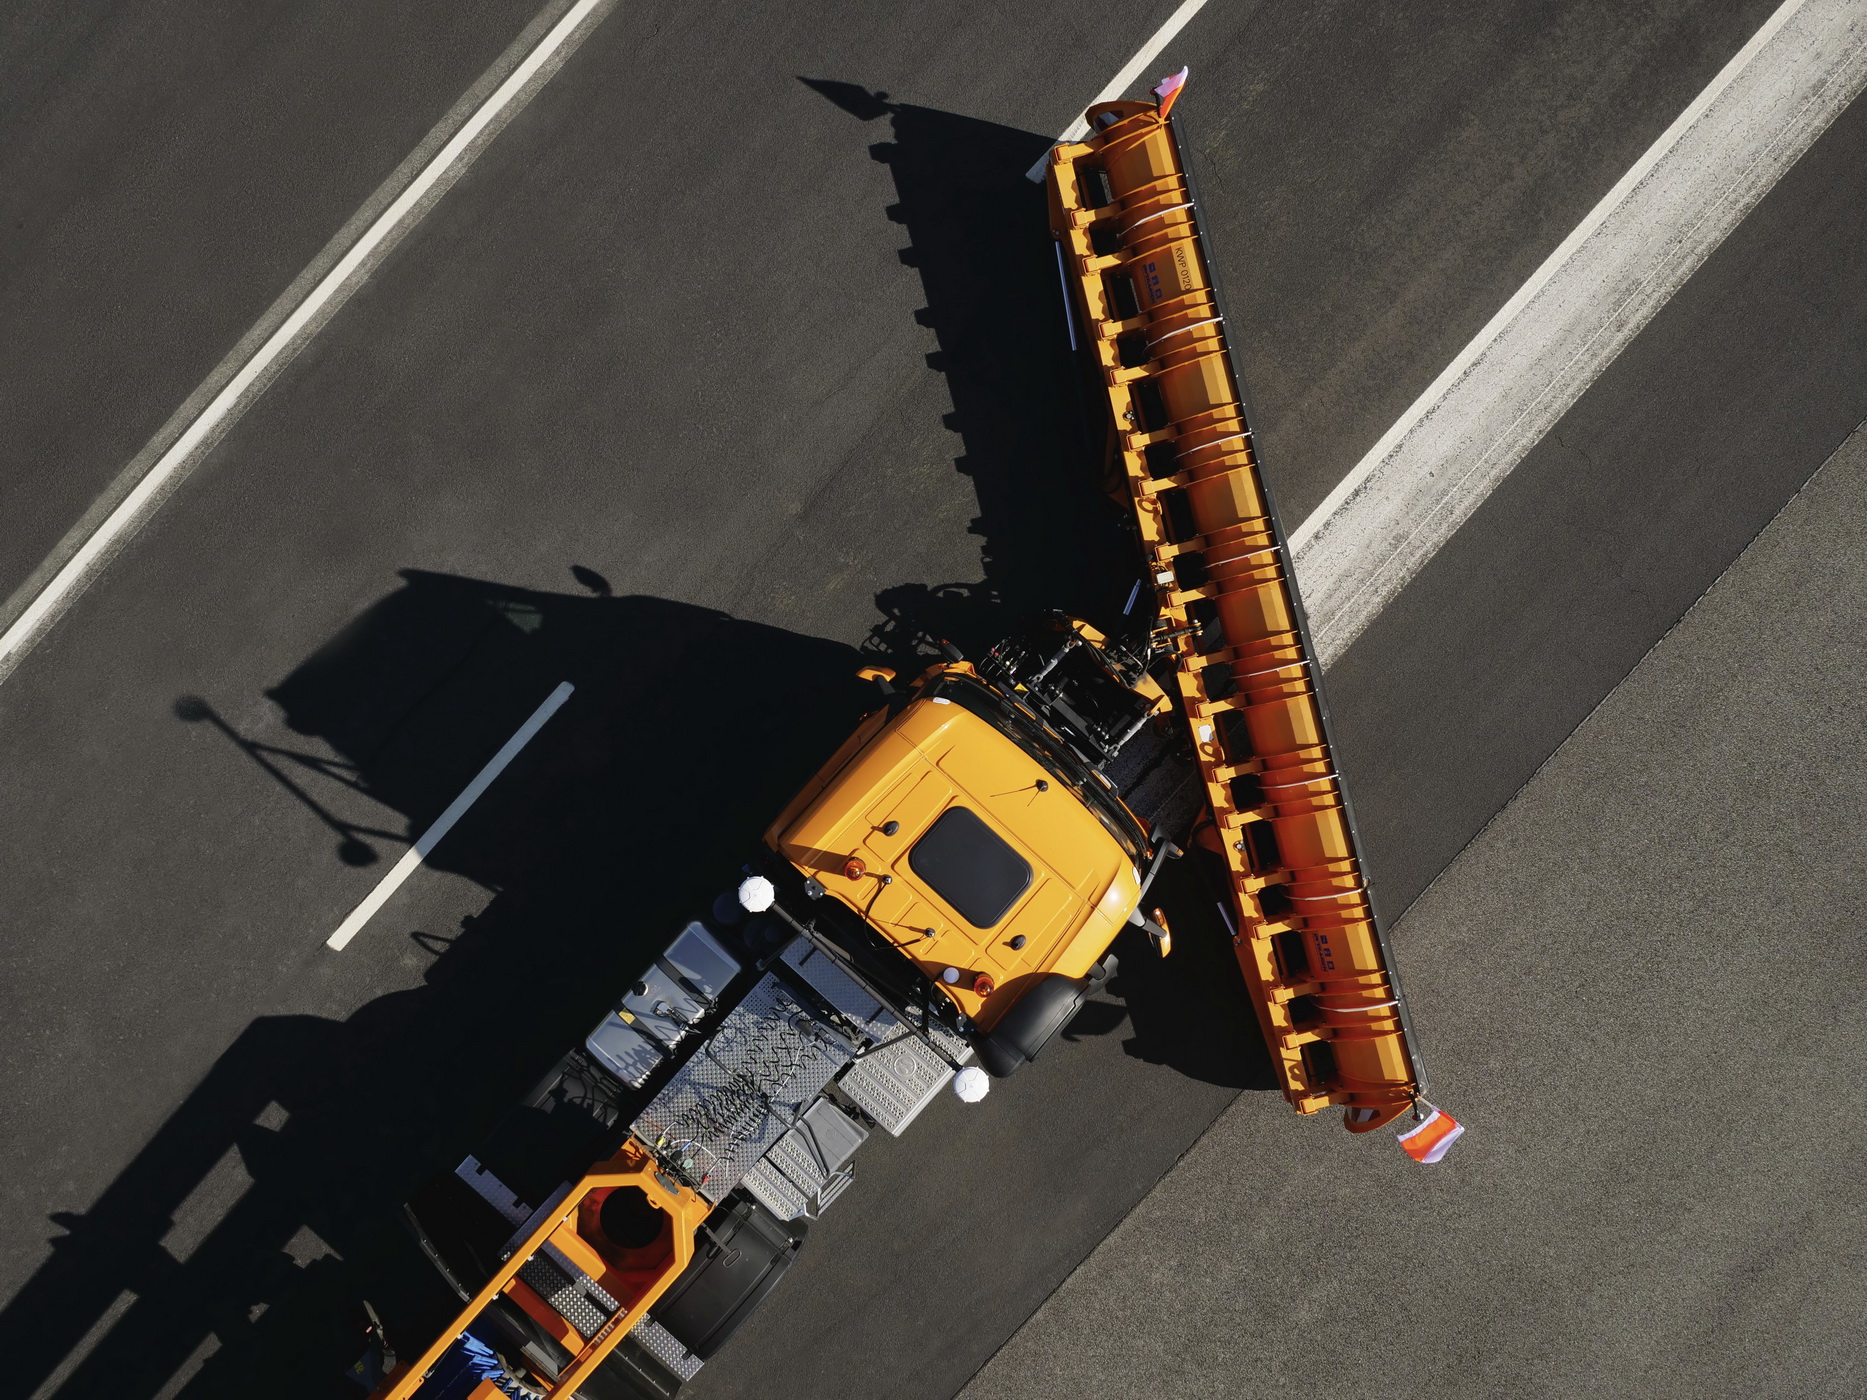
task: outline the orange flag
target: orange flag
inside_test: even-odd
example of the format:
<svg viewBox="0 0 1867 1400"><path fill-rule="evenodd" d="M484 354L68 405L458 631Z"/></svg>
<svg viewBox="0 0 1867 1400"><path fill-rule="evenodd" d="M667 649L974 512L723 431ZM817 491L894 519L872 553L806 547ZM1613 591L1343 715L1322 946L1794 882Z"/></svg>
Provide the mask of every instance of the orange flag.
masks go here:
<svg viewBox="0 0 1867 1400"><path fill-rule="evenodd" d="M1398 1141L1409 1156L1424 1164L1436 1163L1443 1158L1452 1145L1464 1132L1464 1127L1442 1111L1433 1107L1430 1116L1398 1137Z"/></svg>
<svg viewBox="0 0 1867 1400"><path fill-rule="evenodd" d="M1179 72L1166 78L1151 91L1156 98L1160 116L1165 119L1186 81L1189 70L1186 66Z"/></svg>

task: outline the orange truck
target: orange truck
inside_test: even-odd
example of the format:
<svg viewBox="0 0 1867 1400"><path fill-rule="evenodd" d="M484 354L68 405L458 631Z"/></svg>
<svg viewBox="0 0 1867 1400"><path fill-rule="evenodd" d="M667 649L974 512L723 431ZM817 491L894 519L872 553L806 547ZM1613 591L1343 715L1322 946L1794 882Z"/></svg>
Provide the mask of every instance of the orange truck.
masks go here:
<svg viewBox="0 0 1867 1400"><path fill-rule="evenodd" d="M1283 537L1257 467L1245 399L1224 338L1224 315L1171 116L1151 102L1093 108L1089 137L1054 149L1049 170L1053 231L1075 339L1110 406L1112 487L1133 504L1151 601L1131 635L1116 639L1063 614L1043 615L974 664L951 647L909 685L875 667L881 702L773 823L742 884L690 923L478 1149L410 1200L405 1221L464 1306L427 1349L397 1362L379 1339L357 1370L377 1400L487 1400L500 1395L671 1400L785 1274L816 1220L853 1180L853 1157L872 1132L902 1133L947 1086L969 1102L1037 1058L1112 970L1111 943L1131 925L1169 955L1173 933L1147 893L1162 864L1196 842L1224 878L1236 951L1286 1098L1303 1114L1340 1105L1350 1131L1370 1131L1412 1107L1422 1089L1398 987L1367 893Z"/></svg>

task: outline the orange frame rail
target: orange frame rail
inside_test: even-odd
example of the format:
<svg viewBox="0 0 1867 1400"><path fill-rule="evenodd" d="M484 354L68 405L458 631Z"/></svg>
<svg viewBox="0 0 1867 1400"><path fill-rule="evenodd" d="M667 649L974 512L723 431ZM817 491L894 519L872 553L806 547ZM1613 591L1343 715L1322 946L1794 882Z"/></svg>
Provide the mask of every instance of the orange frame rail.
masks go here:
<svg viewBox="0 0 1867 1400"><path fill-rule="evenodd" d="M694 1236L712 1208L701 1196L661 1174L646 1147L630 1138L617 1157L593 1170L543 1217L445 1331L415 1360L399 1365L369 1400L412 1400L445 1353L475 1319L502 1294L506 1294L574 1351L573 1358L546 1392L547 1397L571 1396L693 1259ZM648 1285L633 1303L586 1339L517 1277L520 1269L549 1242L577 1260L595 1257L577 1230L577 1214L583 1200L598 1189L637 1186L672 1220L672 1252L659 1278Z"/></svg>
<svg viewBox="0 0 1867 1400"><path fill-rule="evenodd" d="M1052 220L1070 297L1105 386L1123 479L1132 504L1213 818L1209 842L1225 860L1236 917L1234 943L1286 1098L1301 1114L1340 1104L1350 1131L1371 1131L1409 1109L1423 1088L1402 998L1367 889L1347 801L1332 754L1317 672L1285 542L1259 469L1245 397L1224 334L1224 311L1200 230L1194 192L1172 121L1151 102L1117 102L1090 109L1091 135L1053 149L1048 175Z"/></svg>

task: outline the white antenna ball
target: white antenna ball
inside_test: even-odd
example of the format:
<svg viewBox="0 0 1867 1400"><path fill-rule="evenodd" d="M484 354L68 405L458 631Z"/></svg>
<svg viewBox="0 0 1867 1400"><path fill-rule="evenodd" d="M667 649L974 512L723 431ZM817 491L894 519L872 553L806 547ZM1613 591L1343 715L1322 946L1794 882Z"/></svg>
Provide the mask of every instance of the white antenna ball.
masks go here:
<svg viewBox="0 0 1867 1400"><path fill-rule="evenodd" d="M990 1090L990 1079L984 1070L975 1066L967 1066L958 1071L952 1083L953 1090L958 1098L967 1103L975 1103L983 1099Z"/></svg>
<svg viewBox="0 0 1867 1400"><path fill-rule="evenodd" d="M762 876L754 875L745 879L738 888L738 899L742 907L749 912L758 913L769 909L775 903L775 887L769 879Z"/></svg>

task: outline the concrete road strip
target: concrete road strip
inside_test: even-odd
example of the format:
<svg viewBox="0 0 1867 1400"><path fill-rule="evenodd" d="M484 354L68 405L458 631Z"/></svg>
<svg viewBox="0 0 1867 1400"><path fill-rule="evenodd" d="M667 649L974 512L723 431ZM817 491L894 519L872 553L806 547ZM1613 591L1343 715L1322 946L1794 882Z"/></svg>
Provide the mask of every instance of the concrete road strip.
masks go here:
<svg viewBox="0 0 1867 1400"><path fill-rule="evenodd" d="M1206 4L1208 0L1184 0L1176 9L1087 106L1092 106L1120 98L1158 56L1165 47ZM1056 145L1079 140L1088 130L1086 116L1080 115L1058 136ZM1036 184L1043 181L1050 156L1047 151L1027 172L1027 178Z"/></svg>
<svg viewBox="0 0 1867 1400"><path fill-rule="evenodd" d="M1291 537L1297 574L1322 665L1331 665L1422 568L1867 84L1867 7L1858 0L1787 0Z"/></svg>
<svg viewBox="0 0 1867 1400"><path fill-rule="evenodd" d="M0 611L0 682L6 677L161 503L204 453L463 172L478 153L568 57L615 0L553 0L533 24L351 220L126 470L54 553Z"/></svg>
<svg viewBox="0 0 1867 1400"><path fill-rule="evenodd" d="M561 682L517 732L509 739L458 797L425 832L327 940L328 948L342 950L421 864L459 820L574 692L572 682Z"/></svg>

